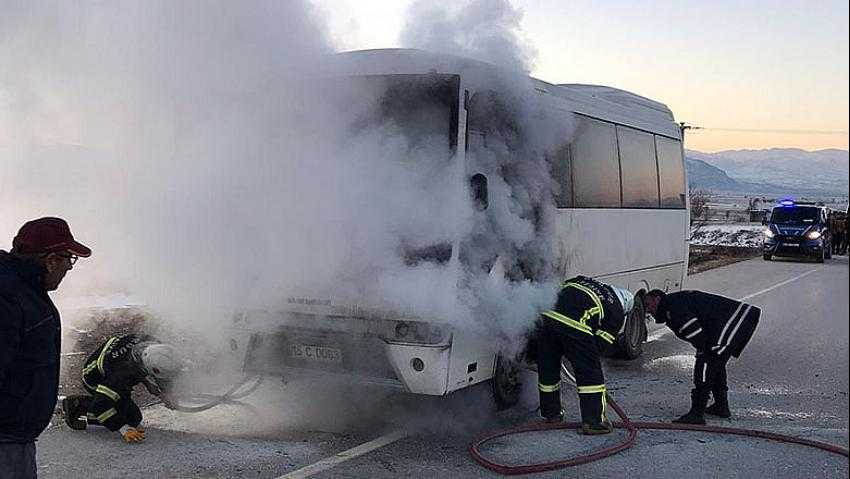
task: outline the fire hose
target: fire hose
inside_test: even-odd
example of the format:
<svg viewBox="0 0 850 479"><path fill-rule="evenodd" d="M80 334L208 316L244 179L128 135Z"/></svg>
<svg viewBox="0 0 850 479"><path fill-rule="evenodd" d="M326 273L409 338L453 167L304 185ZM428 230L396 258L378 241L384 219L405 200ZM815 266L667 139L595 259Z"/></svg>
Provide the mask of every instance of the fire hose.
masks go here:
<svg viewBox="0 0 850 479"><path fill-rule="evenodd" d="M248 377L235 384L222 394L195 393L187 395L176 395L164 394L160 396L159 401L166 407L173 410L189 413L196 413L204 411L223 404L236 405L252 409L252 406L242 401L241 400L255 391L263 382L263 376L256 376L252 378ZM252 384L249 383L253 380Z"/></svg>
<svg viewBox="0 0 850 479"><path fill-rule="evenodd" d="M600 460L632 447L636 441L638 430L673 430L692 431L736 435L764 439L779 442L797 444L848 457L848 449L833 444L780 434L757 430L716 426L671 423L630 421L624 410L606 393L607 402L614 410L622 421L613 423L615 428L627 430L626 439L617 444L586 454L564 459L541 463L512 465L497 462L487 458L481 453L481 448L485 443L501 437L538 431L561 429L578 429L582 424L574 422L549 423L541 422L493 432L475 440L470 445L469 451L474 460L487 469L503 475L517 475L543 472L585 464ZM574 384L575 380L570 372L562 364L562 376L566 375Z"/></svg>

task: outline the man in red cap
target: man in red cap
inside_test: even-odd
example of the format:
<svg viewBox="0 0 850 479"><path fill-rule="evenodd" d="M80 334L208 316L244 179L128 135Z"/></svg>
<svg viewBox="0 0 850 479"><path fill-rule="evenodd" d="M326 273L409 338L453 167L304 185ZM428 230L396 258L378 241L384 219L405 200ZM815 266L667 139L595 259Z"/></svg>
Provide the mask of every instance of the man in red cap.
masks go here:
<svg viewBox="0 0 850 479"><path fill-rule="evenodd" d="M59 313L47 293L56 289L78 258L91 256L91 250L74 239L66 222L60 218L46 217L30 221L23 225L14 239L10 252L0 251L0 479L12 478L21 479L36 478L35 441L49 423L57 401L59 372L61 328Z"/></svg>

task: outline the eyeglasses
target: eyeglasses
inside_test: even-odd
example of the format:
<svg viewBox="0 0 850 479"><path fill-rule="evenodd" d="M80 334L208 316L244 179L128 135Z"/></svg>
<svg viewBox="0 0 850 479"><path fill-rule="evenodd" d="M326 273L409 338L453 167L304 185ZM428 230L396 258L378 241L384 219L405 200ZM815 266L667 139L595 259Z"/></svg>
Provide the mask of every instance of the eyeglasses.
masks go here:
<svg viewBox="0 0 850 479"><path fill-rule="evenodd" d="M77 255L71 254L60 254L59 256L63 258L68 259L71 265L73 266L77 261L79 257Z"/></svg>

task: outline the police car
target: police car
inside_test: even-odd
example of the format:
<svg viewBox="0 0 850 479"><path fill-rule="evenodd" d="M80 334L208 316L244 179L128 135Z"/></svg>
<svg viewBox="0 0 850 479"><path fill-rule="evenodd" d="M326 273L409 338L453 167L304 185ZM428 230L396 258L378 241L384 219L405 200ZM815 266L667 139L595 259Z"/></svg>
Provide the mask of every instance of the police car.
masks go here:
<svg viewBox="0 0 850 479"><path fill-rule="evenodd" d="M814 258L818 263L831 258L831 236L828 226L826 208L812 203L796 202L792 200L783 200L773 208L769 220L765 221L766 227L764 231L763 254L764 260L771 260L773 256L798 256Z"/></svg>

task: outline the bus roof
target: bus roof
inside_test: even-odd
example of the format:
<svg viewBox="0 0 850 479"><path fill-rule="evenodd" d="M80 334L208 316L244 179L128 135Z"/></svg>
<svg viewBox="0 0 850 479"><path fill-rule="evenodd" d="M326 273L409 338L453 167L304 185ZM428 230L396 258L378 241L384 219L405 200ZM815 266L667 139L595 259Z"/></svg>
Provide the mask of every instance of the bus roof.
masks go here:
<svg viewBox="0 0 850 479"><path fill-rule="evenodd" d="M606 86L574 84L555 85L538 79L531 78L535 90L564 100L571 111L591 117L625 125L681 140L681 133L672 113L666 105L630 92ZM362 75L431 73L458 74L462 77L479 78L510 74L509 70L484 62L448 54L440 54L414 49L377 49L343 52L335 55L331 67L331 73L338 75Z"/></svg>

